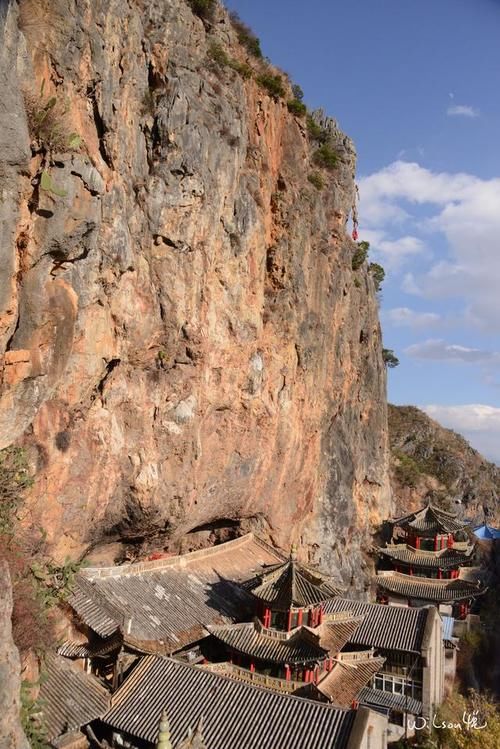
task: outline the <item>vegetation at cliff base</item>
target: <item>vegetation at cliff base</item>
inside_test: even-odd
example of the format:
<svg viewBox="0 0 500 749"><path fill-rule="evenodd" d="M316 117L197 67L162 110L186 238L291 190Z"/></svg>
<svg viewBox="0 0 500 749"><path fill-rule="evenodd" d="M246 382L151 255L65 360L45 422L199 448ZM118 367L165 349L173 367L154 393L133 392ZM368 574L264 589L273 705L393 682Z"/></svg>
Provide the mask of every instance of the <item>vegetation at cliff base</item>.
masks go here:
<svg viewBox="0 0 500 749"><path fill-rule="evenodd" d="M0 451L0 559L7 561L9 567L13 590L13 606L12 623L14 640L21 652L30 650L45 651L54 641L52 611L57 604L64 601L70 590L80 564L69 560L59 566L47 556L44 533L20 516L26 490L32 485L33 481L25 451L21 448L12 446Z"/></svg>

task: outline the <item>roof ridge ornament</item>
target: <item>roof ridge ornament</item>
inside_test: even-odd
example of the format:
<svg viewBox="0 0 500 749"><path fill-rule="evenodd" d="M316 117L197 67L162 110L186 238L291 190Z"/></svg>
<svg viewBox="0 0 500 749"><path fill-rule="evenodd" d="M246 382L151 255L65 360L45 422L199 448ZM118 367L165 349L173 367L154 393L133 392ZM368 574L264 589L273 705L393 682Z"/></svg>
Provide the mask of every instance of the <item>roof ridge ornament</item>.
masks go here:
<svg viewBox="0 0 500 749"><path fill-rule="evenodd" d="M166 708L164 708L161 715L159 726L159 730L158 739L156 745L156 749L173 749L170 738L170 730Z"/></svg>

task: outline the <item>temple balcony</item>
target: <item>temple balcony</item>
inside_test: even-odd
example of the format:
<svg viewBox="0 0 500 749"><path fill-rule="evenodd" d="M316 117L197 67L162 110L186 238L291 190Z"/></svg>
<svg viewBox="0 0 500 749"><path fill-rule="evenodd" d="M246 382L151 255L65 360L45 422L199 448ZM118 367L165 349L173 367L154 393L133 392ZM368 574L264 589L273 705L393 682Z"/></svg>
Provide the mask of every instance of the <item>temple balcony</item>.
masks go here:
<svg viewBox="0 0 500 749"><path fill-rule="evenodd" d="M207 664L201 666L206 670L212 671L237 680L242 681L283 693L291 694L310 685L305 682L289 680L282 678L273 677L244 668L228 662Z"/></svg>

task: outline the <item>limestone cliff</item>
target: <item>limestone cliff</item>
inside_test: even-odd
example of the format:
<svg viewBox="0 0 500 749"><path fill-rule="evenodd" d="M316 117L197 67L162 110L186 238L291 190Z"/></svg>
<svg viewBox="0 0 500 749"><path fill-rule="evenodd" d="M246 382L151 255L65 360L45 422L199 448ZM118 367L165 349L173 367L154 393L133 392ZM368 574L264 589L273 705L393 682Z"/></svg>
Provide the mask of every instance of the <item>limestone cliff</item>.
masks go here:
<svg viewBox="0 0 500 749"><path fill-rule="evenodd" d="M0 352L1 356L0 448L15 442L26 446L37 474L28 499L29 521L44 528L56 559L132 543L173 547L190 532L202 533L214 528L255 528L281 546L297 541L308 558L361 584L360 569L373 526L389 514L385 378L375 288L366 264L354 273L351 260L356 247L345 231L354 196L355 151L332 120L315 120L338 154L335 168L324 168L304 118L287 111L292 88L284 76L282 92L267 89L265 76L280 74L243 47L226 12L217 4L212 18L200 19L183 0L14 0L2 6L0 144L2 240L0 250Z"/></svg>
<svg viewBox="0 0 500 749"><path fill-rule="evenodd" d="M464 515L474 523L480 524L485 522L498 526L500 520L500 468L489 462L468 444L462 436L440 425L415 407L389 405L389 428L391 451L391 480L398 512L415 509L428 499L463 511Z"/></svg>
<svg viewBox="0 0 500 749"><path fill-rule="evenodd" d="M28 749L29 745L20 725L19 714L21 701L20 696L20 662L19 655L12 638L11 616L12 608L12 592L8 566L4 561L0 561L0 749Z"/></svg>

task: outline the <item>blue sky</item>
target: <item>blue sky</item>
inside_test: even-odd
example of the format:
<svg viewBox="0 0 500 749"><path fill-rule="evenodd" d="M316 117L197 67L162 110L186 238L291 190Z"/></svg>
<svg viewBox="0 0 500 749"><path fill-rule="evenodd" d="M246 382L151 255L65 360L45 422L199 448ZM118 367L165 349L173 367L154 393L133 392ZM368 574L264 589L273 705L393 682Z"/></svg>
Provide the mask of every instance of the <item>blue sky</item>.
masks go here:
<svg viewBox="0 0 500 749"><path fill-rule="evenodd" d="M360 239L370 240L372 258L382 263L388 272L380 302L385 347L394 349L401 363L389 376L389 398L392 402L418 404L444 425L460 431L484 454L500 463L500 43L500 0L302 0L227 0L228 7L237 11L259 36L264 53L302 86L309 107L323 107L355 141L358 152Z"/></svg>

